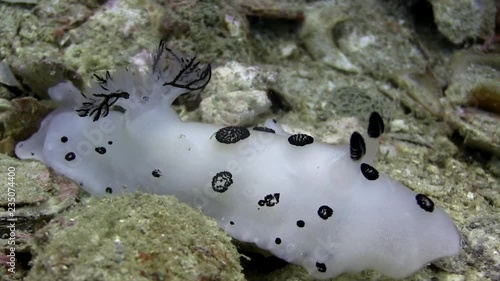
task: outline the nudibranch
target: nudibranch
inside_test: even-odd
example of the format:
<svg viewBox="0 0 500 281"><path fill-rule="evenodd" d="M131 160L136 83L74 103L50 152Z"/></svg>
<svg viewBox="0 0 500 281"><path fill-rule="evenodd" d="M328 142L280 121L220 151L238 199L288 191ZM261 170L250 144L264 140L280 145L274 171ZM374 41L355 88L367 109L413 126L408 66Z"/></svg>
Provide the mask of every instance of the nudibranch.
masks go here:
<svg viewBox="0 0 500 281"><path fill-rule="evenodd" d="M144 192L173 195L215 219L223 230L237 240L254 243L258 246L289 262L301 265L313 276L320 279L332 278L342 273L372 269L393 278L406 277L435 259L458 254L461 242L460 235L451 218L426 195L417 193L376 170L374 163L380 136L384 131L383 118L376 112L371 114L366 132L353 132L348 145L336 146L323 143L306 134L287 134L276 122L268 121L262 126L250 128L236 126L222 127L216 125L181 121L170 105L180 95L197 95L211 79L211 65L203 65L194 57L184 57L170 49L162 42L153 56L146 72L126 68L101 76L95 75L96 81L84 94L69 82L60 83L49 90L50 97L60 105L44 119L38 132L27 140L17 144L15 152L19 158L37 159L77 183L90 194L100 195L108 193Z"/></svg>

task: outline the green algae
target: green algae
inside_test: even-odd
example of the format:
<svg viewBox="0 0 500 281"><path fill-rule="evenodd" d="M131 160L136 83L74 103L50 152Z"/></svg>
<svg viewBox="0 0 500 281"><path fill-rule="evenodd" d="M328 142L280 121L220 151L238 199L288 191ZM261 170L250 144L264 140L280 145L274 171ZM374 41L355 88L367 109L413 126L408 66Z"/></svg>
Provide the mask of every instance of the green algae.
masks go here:
<svg viewBox="0 0 500 281"><path fill-rule="evenodd" d="M338 116L355 116L362 120L375 111L383 113L387 107L382 97L375 94L369 94L356 87L346 86L348 87L341 87L334 89L330 96L326 100L328 106L324 109L327 111L331 110L336 112ZM383 115L389 115L388 113Z"/></svg>
<svg viewBox="0 0 500 281"><path fill-rule="evenodd" d="M139 32L137 31L155 30L154 20L162 10L160 5L154 2L147 3L143 8L138 7L141 1L114 1L111 7L103 7L101 11L89 18L76 28L72 29L68 32L68 40L71 44L63 50L63 61L71 67L77 69L82 76L89 77L92 72L113 69L120 66L125 66L129 64L133 56L139 53L144 49L148 49L158 44L158 40L155 32Z"/></svg>
<svg viewBox="0 0 500 281"><path fill-rule="evenodd" d="M158 27L161 33L170 40L172 47L191 53L199 53L199 58L204 61L217 62L224 62L228 60L236 59L240 61L248 62L251 56L247 35L248 35L248 27L245 19L237 9L234 2L230 1L212 0L214 1L200 1L194 5L179 3L171 5L166 5L165 12Z"/></svg>
<svg viewBox="0 0 500 281"><path fill-rule="evenodd" d="M174 197L142 194L135 194L122 196L90 199L82 205L70 210L58 217L36 234L33 243L35 257L32 270L25 280L171 280L244 280L239 263L239 256L229 237L220 230L215 221L204 216L199 212L179 202Z"/></svg>

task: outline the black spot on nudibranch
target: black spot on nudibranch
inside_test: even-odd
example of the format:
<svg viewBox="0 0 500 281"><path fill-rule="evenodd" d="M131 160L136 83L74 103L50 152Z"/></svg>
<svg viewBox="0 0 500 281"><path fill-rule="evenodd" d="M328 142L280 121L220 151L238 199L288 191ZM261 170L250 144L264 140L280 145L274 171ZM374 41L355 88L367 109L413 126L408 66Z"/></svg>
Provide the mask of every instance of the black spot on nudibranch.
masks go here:
<svg viewBox="0 0 500 281"><path fill-rule="evenodd" d="M295 135L291 135L288 139L288 141L291 145L298 146L304 146L310 144L314 142L314 138L308 135L304 134L293 134Z"/></svg>
<svg viewBox="0 0 500 281"><path fill-rule="evenodd" d="M62 138L60 139L62 143L66 143L68 140L69 139L65 136L62 136L64 137L60 137Z"/></svg>
<svg viewBox="0 0 500 281"><path fill-rule="evenodd" d="M384 123L382 118L379 113L375 112L374 112L370 115L369 120L369 122L367 132L368 136L372 138L378 138L384 131Z"/></svg>
<svg viewBox="0 0 500 281"><path fill-rule="evenodd" d="M258 131L270 133L275 133L275 129L274 131L273 129L266 127L257 126L253 128L253 130Z"/></svg>
<svg viewBox="0 0 500 281"><path fill-rule="evenodd" d="M70 161L74 160L76 157L75 153L74 152L70 152L65 155L65 160Z"/></svg>
<svg viewBox="0 0 500 281"><path fill-rule="evenodd" d="M360 166L361 171L363 175L366 179L371 181L374 180L378 179L379 175L378 171L375 168L368 164L364 163L363 162Z"/></svg>
<svg viewBox="0 0 500 281"><path fill-rule="evenodd" d="M230 221L230 225L234 225L234 222L232 221Z"/></svg>
<svg viewBox="0 0 500 281"><path fill-rule="evenodd" d="M235 143L244 139L245 139L250 136L250 133L248 129L244 127L234 126L228 126L230 127L225 127L220 129L216 132L215 137L220 143L229 144Z"/></svg>
<svg viewBox="0 0 500 281"><path fill-rule="evenodd" d="M318 213L319 217L325 220L329 218L333 215L333 210L329 206L323 205L318 209Z"/></svg>
<svg viewBox="0 0 500 281"><path fill-rule="evenodd" d="M366 148L364 140L362 136L357 132L353 132L350 139L350 155L351 159L355 161L359 160L364 156L366 152Z"/></svg>
<svg viewBox="0 0 500 281"><path fill-rule="evenodd" d="M105 192L111 194L113 193L113 191L111 187L106 187Z"/></svg>
<svg viewBox="0 0 500 281"><path fill-rule="evenodd" d="M218 173L212 178L212 189L216 192L222 193L228 190L228 187L233 184L232 174L227 171L223 171Z"/></svg>
<svg viewBox="0 0 500 281"><path fill-rule="evenodd" d="M432 200L425 195L423 194L417 194L416 197L417 204L424 210L428 212L433 212L434 208L434 204Z"/></svg>
<svg viewBox="0 0 500 281"><path fill-rule="evenodd" d="M160 170L158 169L156 169L152 171L152 173L153 177L157 177L157 178L161 176L162 174Z"/></svg>
<svg viewBox="0 0 500 281"><path fill-rule="evenodd" d="M100 154L105 154L106 152L106 148L102 147L97 147L96 146L95 151Z"/></svg>
<svg viewBox="0 0 500 281"><path fill-rule="evenodd" d="M278 245L282 243L280 242L282 242L280 238L279 237L275 239L275 244L279 244Z"/></svg>
<svg viewBox="0 0 500 281"><path fill-rule="evenodd" d="M108 145L112 145L113 143L113 141L108 141Z"/></svg>
<svg viewBox="0 0 500 281"><path fill-rule="evenodd" d="M316 262L316 267L319 272L326 272L327 269L325 264L324 263Z"/></svg>
<svg viewBox="0 0 500 281"><path fill-rule="evenodd" d="M305 226L305 222L302 220L298 220L297 223L296 223L299 228L303 228Z"/></svg>
<svg viewBox="0 0 500 281"><path fill-rule="evenodd" d="M263 206L272 207L279 203L280 193L275 193L273 194L269 194L265 196L263 200L259 200L258 203L259 206Z"/></svg>

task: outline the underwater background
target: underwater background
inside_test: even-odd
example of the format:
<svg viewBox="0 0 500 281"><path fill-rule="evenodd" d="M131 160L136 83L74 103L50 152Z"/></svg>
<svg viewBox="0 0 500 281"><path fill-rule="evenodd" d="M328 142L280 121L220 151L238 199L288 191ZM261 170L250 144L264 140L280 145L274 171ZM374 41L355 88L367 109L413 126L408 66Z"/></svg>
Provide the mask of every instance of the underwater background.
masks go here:
<svg viewBox="0 0 500 281"><path fill-rule="evenodd" d="M85 194L78 186L38 162L17 160L14 155L15 143L26 139L36 131L41 121L56 105L48 99L47 89L67 79L83 90L94 75L132 64L141 67L162 38L172 48L187 54L197 53L201 63L212 63L212 79L198 99L178 98L176 109L183 120L229 125L249 126L260 124L267 118L276 118L289 133L305 132L326 143L346 144L352 131L365 129L367 117L372 111L381 112L387 125L376 164L377 169L419 193L427 194L453 218L464 239L460 256L436 261L404 280L500 280L500 0L342 0L332 1L212 0L86 0L0 0L0 169L4 178L0 198L0 275L2 280L314 280L300 267L257 252L248 245L241 245L222 232L213 220L179 202L174 197L139 194L98 199ZM9 271L11 226L9 207L8 170L15 166L16 203L15 220L15 273ZM369 270L360 274L345 274L333 280L390 280Z"/></svg>

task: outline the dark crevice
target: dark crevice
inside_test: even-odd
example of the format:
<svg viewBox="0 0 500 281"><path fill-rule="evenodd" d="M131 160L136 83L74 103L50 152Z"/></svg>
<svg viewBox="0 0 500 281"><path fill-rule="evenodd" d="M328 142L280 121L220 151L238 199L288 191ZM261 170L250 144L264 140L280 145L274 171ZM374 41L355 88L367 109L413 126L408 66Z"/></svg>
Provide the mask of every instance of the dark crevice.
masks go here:
<svg viewBox="0 0 500 281"><path fill-rule="evenodd" d="M272 89L268 89L266 92L267 96L271 102L271 110L274 114L281 111L285 111L286 112L291 110L292 106L283 98L281 94L276 91Z"/></svg>

